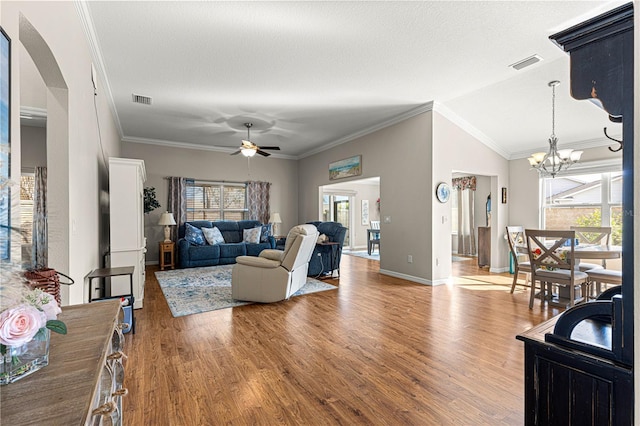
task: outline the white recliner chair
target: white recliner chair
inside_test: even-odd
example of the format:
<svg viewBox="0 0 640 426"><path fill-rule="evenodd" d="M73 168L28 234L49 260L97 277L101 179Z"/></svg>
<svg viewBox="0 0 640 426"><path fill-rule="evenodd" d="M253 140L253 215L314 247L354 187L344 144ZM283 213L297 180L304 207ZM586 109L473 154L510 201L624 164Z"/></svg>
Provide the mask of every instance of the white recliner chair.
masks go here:
<svg viewBox="0 0 640 426"><path fill-rule="evenodd" d="M262 251L258 257L252 256L238 256L232 272L232 298L238 300L269 303L287 299L306 284L309 262L319 235L317 228L313 225L306 224L296 226L289 231L286 239L284 251L268 249Z"/></svg>

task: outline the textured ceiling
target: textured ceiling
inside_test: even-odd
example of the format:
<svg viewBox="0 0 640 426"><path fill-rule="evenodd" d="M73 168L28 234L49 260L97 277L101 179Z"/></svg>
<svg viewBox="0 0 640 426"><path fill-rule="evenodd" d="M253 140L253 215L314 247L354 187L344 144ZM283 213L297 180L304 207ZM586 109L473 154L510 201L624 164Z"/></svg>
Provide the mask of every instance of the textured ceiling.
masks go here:
<svg viewBox="0 0 640 426"><path fill-rule="evenodd" d="M551 128L551 92L547 82L556 79L564 82L557 90L557 133L561 147L605 144L601 127L608 126L611 133L620 135L620 125L609 123L604 113L591 103L570 99L568 79L569 57L550 41L548 35L623 3L606 1L334 2L110 2L92 1L84 3L85 16L94 32L96 48L107 79L105 87L98 89L113 99L124 140L212 148L226 146L231 151L247 135L243 122L254 122L250 139L258 145L279 145L284 156L300 158L378 126L432 101L436 109L468 128L508 159L545 147ZM534 54L542 56L544 60L519 72L507 66ZM132 93L150 96L154 101L150 106L131 103Z"/></svg>

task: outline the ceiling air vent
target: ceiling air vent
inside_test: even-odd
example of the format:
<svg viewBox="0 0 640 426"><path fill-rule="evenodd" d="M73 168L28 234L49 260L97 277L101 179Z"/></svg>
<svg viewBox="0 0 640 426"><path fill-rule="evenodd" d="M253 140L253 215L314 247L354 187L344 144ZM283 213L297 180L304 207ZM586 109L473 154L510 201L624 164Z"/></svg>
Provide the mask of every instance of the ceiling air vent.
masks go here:
<svg viewBox="0 0 640 426"><path fill-rule="evenodd" d="M529 57L519 61L508 66L513 68L516 70L520 70L524 68L534 64L542 60L543 58L536 54Z"/></svg>
<svg viewBox="0 0 640 426"><path fill-rule="evenodd" d="M135 103L143 104L147 105L151 105L152 101L152 98L150 97L137 94L132 94L132 101Z"/></svg>

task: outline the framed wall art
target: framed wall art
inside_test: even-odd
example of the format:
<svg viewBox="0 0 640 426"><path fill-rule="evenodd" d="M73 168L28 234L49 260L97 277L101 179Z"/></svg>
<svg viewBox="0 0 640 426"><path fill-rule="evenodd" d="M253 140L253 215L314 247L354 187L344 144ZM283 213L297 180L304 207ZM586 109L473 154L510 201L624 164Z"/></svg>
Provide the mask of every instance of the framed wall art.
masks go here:
<svg viewBox="0 0 640 426"><path fill-rule="evenodd" d="M361 200L361 223L364 227L365 226L369 225L369 201L367 200Z"/></svg>
<svg viewBox="0 0 640 426"><path fill-rule="evenodd" d="M361 154L356 156L350 157L345 159L329 163L329 179L332 180L340 179L354 176L358 176L362 174Z"/></svg>

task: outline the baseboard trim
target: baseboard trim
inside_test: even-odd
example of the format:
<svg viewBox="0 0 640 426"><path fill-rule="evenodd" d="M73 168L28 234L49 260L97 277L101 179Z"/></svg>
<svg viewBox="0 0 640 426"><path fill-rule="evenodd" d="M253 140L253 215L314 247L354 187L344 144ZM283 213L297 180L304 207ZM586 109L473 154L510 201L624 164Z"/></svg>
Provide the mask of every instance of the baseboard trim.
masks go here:
<svg viewBox="0 0 640 426"><path fill-rule="evenodd" d="M390 276L414 282L425 285L434 286L446 284L449 282L449 279L432 280L428 280L420 277L418 277L383 269L378 270L381 274Z"/></svg>
<svg viewBox="0 0 640 426"><path fill-rule="evenodd" d="M495 268L490 267L489 270L489 272L494 273L500 273L509 272L509 267Z"/></svg>

